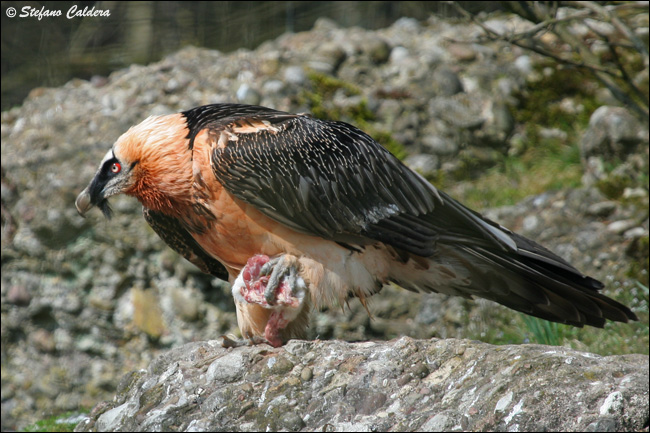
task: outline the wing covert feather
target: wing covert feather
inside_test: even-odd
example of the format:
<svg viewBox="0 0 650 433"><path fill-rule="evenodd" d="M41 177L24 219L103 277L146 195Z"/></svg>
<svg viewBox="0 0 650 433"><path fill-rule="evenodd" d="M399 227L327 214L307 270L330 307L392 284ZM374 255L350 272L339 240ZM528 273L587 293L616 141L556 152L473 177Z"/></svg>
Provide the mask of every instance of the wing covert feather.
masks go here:
<svg viewBox="0 0 650 433"><path fill-rule="evenodd" d="M213 150L213 170L217 178L231 194L257 207L268 216L298 231L341 242L370 242L381 241L420 255L431 255L436 235L429 230L413 239L409 237L427 222L423 217L442 203L434 187L402 164L392 155L370 137L356 128L341 122L326 122L306 116L295 116L274 124L275 130L265 129L252 133L241 133L225 146L216 146ZM405 220L398 218L403 214L413 216L404 227Z"/></svg>

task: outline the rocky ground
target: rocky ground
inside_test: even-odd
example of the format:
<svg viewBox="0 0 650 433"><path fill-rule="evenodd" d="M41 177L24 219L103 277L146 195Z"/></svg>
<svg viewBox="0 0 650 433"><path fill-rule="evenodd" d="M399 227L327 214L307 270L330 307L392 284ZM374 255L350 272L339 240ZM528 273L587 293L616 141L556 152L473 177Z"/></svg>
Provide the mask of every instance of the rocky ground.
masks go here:
<svg viewBox="0 0 650 433"><path fill-rule="evenodd" d="M89 418L78 425L76 431L395 431L632 431L648 428L648 357L640 355L602 357L565 348L536 345L494 346L470 340L416 340L405 337L390 342L292 341L281 349L271 349L267 346L223 349L218 341L193 343L171 350L153 362L146 371L141 370L124 377L113 401L96 407Z"/></svg>
<svg viewBox="0 0 650 433"><path fill-rule="evenodd" d="M178 374L166 360L209 348L207 374L220 356L233 358L236 377L228 378L248 400L259 401L265 388L238 382L249 368L262 381L267 364L286 365L291 378L301 382L307 367L318 381L340 376L341 363L319 364L314 356L329 350L333 360L350 357L348 372L366 370L370 382L380 377L395 386L404 374L414 377L410 392L386 391L381 405L370 398L370 389L351 384L349 393L370 406L340 409L337 421L329 421L314 407L300 406L310 417L270 420L257 406L228 415L257 414L266 418L242 419L237 429L316 427L332 422L341 428L374 410L385 421L366 423L366 427L387 428L394 413L406 413L417 392L432 401L444 400L440 389L427 385L448 367L462 385L461 347L470 347L486 376L502 370L490 364L518 349L459 342L398 340L390 343L293 343L286 349L251 348L225 353L206 343L185 344L237 332L234 308L226 284L206 277L166 247L142 220L139 202L122 196L112 201L116 216L108 222L97 212L82 220L75 211L74 199L92 177L101 158L121 132L150 115L170 113L214 102L241 102L341 119L361 126L424 175L453 186L449 192L462 198L503 162L505 155L529 155L530 125L519 122L517 112L539 81L560 82L561 70L542 65L543 59L499 43L461 44L479 32L474 26L432 19L424 24L406 18L383 30L342 29L322 20L309 32L286 35L254 50L227 54L188 47L152 65L131 67L90 81L75 80L58 89L35 89L21 106L2 113L2 430L19 429L50 414L91 408L119 392L117 400L95 411L95 426L109 427L107 414L122 415L143 409L125 405L162 382L159 373ZM567 333L562 343L607 353L647 353L648 161L648 128L601 90L592 93L598 108L575 134L552 128L541 128L534 133L564 150L574 138L583 152L574 168L584 183L545 191L506 207L479 209L493 219L540 242L583 270L607 283L606 293L629 304L643 321L636 325L609 325L598 334ZM388 287L371 302L373 321L356 301L345 311L325 311L312 315L311 338L351 341L386 340L405 335L414 338L478 338L500 343L526 343L534 333L520 330L520 316L488 303L419 295ZM603 411L614 429L648 428L647 356L635 357L633 364L602 358L554 348L562 359L549 355L558 366L571 356L593 370L617 372L597 396L589 394L591 412L575 424L548 424L550 429L594 427ZM535 415L527 406L543 397L523 393L524 382L510 392L502 388L483 406L432 417L431 409L417 405L418 416L399 428L509 428L513 422L530 429ZM553 103L564 117L574 119L589 108L577 97L567 96ZM163 428L220 428L215 416L191 421L160 421ZM543 368L544 349L521 347L532 359L516 367L525 372ZM382 359L399 355L400 346L419 356L383 372ZM640 412L625 422L603 409L607 404ZM645 364L645 390L622 383ZM150 406L128 428L147 428ZM161 392L155 395L155 402L188 409ZM493 19L496 26L524 25L507 16ZM211 388L209 405L216 410L221 394ZM201 401L194 388L176 397ZM337 389L324 383L323 393L338 400ZM449 354L423 365L421 355ZM590 345L593 334L610 342ZM515 324L516 332L503 331L502 324ZM166 355L142 372L161 353ZM312 356L307 363L295 357Z"/></svg>

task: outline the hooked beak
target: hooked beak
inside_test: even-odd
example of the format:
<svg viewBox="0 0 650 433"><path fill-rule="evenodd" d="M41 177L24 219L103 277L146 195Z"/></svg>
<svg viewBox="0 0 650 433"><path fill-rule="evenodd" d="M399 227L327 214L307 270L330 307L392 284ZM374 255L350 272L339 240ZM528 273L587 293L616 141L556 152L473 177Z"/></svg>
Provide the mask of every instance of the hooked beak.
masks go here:
<svg viewBox="0 0 650 433"><path fill-rule="evenodd" d="M93 182L79 194L75 201L75 205L80 216L85 217L86 214L92 207L97 206L102 212L106 218L110 219L112 215L112 211L107 199L100 195L99 197L91 195L92 190L96 189Z"/></svg>
<svg viewBox="0 0 650 433"><path fill-rule="evenodd" d="M75 201L75 205L80 216L85 217L85 214L94 206L91 202L91 197L87 186L78 196Z"/></svg>

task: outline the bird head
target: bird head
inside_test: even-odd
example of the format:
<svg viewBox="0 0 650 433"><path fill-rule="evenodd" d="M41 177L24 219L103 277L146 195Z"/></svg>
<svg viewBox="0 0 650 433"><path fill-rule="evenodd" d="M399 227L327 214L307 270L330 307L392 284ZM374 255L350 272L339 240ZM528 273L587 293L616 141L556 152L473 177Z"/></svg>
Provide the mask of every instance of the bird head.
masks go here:
<svg viewBox="0 0 650 433"><path fill-rule="evenodd" d="M108 198L123 193L136 197L147 207L154 209L160 208L161 204L169 202L169 197L174 191L173 185L182 184L178 180L184 177L178 173L184 173L186 164L191 161L186 137L188 132L185 119L180 113L171 115L151 117L131 128L119 138L103 158L95 175L91 182L76 198L75 205L80 215L84 216L93 207L98 207L108 219L112 214Z"/></svg>
<svg viewBox="0 0 650 433"><path fill-rule="evenodd" d="M107 218L111 217L112 212L107 199L112 196L119 194L125 191L133 184L134 180L132 173L138 161L129 161L123 156L117 156L115 146L107 152L90 184L80 193L76 199L75 204L78 211L81 216L85 216L92 207L97 206Z"/></svg>

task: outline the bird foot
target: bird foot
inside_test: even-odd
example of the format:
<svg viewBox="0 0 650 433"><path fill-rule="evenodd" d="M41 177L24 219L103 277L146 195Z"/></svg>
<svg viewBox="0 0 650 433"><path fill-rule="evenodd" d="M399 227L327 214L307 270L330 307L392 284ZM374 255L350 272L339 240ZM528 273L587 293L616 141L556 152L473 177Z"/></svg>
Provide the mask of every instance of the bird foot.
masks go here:
<svg viewBox="0 0 650 433"><path fill-rule="evenodd" d="M225 348L234 348L246 346L251 346L265 343L270 344L264 337L254 336L250 338L242 338L244 339L237 338L231 335L221 335L222 341L221 345Z"/></svg>
<svg viewBox="0 0 650 433"><path fill-rule="evenodd" d="M233 295L237 301L251 304L255 304L272 311L265 326L264 337L265 341L252 341L254 345L260 342L266 342L275 347L282 346L282 330L298 316L305 300L306 288L306 283L298 274L299 265L295 256L286 254L271 258L260 254L250 258L233 285Z"/></svg>
<svg viewBox="0 0 650 433"><path fill-rule="evenodd" d="M306 283L298 274L298 264L287 255L282 255L271 259L265 255L255 255L248 260L247 264L242 270L234 285L237 285L241 277L243 285L239 289L241 295L247 303L253 303L272 310L276 306L282 306L298 308L302 305L304 299Z"/></svg>

